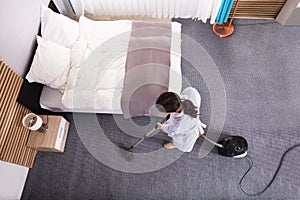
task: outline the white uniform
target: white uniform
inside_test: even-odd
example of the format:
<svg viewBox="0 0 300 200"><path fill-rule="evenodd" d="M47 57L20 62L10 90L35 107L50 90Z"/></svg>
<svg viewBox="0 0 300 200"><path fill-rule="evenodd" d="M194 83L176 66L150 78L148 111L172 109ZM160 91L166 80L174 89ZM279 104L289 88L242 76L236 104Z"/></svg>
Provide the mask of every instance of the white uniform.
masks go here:
<svg viewBox="0 0 300 200"><path fill-rule="evenodd" d="M161 128L164 132L168 133L168 136L172 138L172 143L180 150L184 152L188 152L192 151L194 145L198 137L198 134L207 126L199 120L199 115L197 118L193 118L190 116L183 113L183 110L181 113L177 113L171 114L169 119L163 124ZM198 114L199 114L201 102L201 98L199 92L195 88L189 87L185 89L181 94L181 98L192 101L195 106L198 107Z"/></svg>

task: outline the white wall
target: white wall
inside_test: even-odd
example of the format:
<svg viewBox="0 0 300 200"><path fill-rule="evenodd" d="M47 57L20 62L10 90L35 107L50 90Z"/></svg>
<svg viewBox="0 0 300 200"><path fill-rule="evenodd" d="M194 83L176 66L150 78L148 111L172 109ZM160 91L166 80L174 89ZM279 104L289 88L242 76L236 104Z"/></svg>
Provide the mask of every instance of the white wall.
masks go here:
<svg viewBox="0 0 300 200"><path fill-rule="evenodd" d="M16 200L21 198L22 193L24 185L26 180L27 174L29 169L28 168L13 164L1 161L0 162L0 199L3 200Z"/></svg>
<svg viewBox="0 0 300 200"><path fill-rule="evenodd" d="M0 0L0 24L1 28L0 35L0 59L4 60L7 64L13 68L15 72L22 76L24 76L26 69L30 64L29 59L33 50L34 40L35 42L35 36L38 32L40 21L40 4L48 5L51 0L25 0L27 1L19 0Z"/></svg>
<svg viewBox="0 0 300 200"><path fill-rule="evenodd" d="M24 1L18 0L0 0L0 52L0 58L13 68L19 75L24 76L26 69L30 64L30 59L33 49L36 33L37 35L40 22L40 4L48 5L49 0L28 0ZM0 161L0 199L10 200L11 199L15 200L20 198L24 186L28 171L28 168Z"/></svg>
<svg viewBox="0 0 300 200"><path fill-rule="evenodd" d="M300 25L300 1L298 0L287 0L286 2L279 13L276 18L277 21L283 25Z"/></svg>

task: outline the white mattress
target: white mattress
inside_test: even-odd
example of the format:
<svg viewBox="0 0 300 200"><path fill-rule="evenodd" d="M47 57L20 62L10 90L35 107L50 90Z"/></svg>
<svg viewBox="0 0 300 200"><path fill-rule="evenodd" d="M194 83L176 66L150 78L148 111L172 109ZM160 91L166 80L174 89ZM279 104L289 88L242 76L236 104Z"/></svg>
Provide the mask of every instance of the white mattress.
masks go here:
<svg viewBox="0 0 300 200"><path fill-rule="evenodd" d="M122 114L122 109L121 111L120 103L118 99L114 99L114 101L109 99L109 102L115 102L112 107L115 109L110 109L110 107L104 109L94 108L93 109L68 107L64 106L62 102L62 98L66 98L66 96L63 97L63 93L56 89L51 88L47 86L44 86L40 99L40 104L42 108L55 112L77 112L100 113L105 113ZM171 47L170 62L171 62L169 78L169 90L177 93L181 92L182 83L181 70L181 41L180 34L172 34L171 41ZM172 31L177 33L181 33L181 27L176 24L172 24ZM106 101L107 103L107 98Z"/></svg>
<svg viewBox="0 0 300 200"><path fill-rule="evenodd" d="M63 95L59 90L46 86L44 86L40 97L40 104L42 108L55 112L78 112L91 113L89 112L98 113L105 113L118 114L122 114L122 110L106 111L108 110L90 109L87 110L83 109L79 109L73 108L71 109L66 107L61 103L62 95ZM176 63L177 64L171 65L173 66L170 71L170 75L169 90L175 92L179 94L181 91L181 79L182 81L181 74L181 59L178 57L180 56L172 55L171 56Z"/></svg>

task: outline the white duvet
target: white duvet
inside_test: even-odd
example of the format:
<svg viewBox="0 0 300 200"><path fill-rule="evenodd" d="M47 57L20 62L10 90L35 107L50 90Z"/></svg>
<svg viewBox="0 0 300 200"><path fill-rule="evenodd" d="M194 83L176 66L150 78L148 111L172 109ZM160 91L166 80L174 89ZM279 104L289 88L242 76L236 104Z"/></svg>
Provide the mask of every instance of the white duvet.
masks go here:
<svg viewBox="0 0 300 200"><path fill-rule="evenodd" d="M129 39L131 28L131 21L127 20L115 21L93 21L81 16L80 23L80 37L71 50L71 65L65 89L63 93L61 103L68 109L74 111L82 111L122 114L121 105L121 98L123 87L123 82L125 74L125 66ZM171 63L170 70L169 91L180 93L182 84L181 71L181 53L180 48L181 40L180 36L181 28L181 24L172 21L171 57L170 58Z"/></svg>

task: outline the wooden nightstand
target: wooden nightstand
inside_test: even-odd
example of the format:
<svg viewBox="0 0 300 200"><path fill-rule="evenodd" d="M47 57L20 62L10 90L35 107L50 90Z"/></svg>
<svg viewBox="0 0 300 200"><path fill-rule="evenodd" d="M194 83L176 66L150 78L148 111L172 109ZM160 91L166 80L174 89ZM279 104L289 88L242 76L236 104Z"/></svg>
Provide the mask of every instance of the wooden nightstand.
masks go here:
<svg viewBox="0 0 300 200"><path fill-rule="evenodd" d="M65 145L69 126L69 122L64 119L63 117L59 116L52 116L40 115L42 116L39 116L43 118L43 122L47 122L48 128L46 133L42 133L38 131L30 131L29 137L28 139L27 146L37 150L41 151L64 152Z"/></svg>

